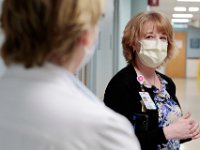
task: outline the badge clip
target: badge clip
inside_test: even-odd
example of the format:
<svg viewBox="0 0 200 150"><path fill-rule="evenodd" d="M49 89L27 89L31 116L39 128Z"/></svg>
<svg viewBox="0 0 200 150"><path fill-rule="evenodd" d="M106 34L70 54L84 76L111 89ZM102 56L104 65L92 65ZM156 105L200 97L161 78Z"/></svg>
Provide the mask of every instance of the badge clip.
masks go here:
<svg viewBox="0 0 200 150"><path fill-rule="evenodd" d="M144 76L143 75L139 75L137 77L137 81L140 83L141 91L145 92L143 91L145 91L143 86L144 80Z"/></svg>

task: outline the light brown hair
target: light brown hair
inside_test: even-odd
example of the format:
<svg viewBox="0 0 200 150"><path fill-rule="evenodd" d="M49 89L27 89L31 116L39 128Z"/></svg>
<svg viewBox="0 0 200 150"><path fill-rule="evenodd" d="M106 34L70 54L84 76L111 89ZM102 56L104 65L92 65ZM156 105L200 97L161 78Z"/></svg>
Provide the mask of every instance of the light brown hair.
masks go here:
<svg viewBox="0 0 200 150"><path fill-rule="evenodd" d="M80 37L81 32L95 26L100 18L102 11L102 0L4 0L1 18L1 23L3 31L5 35L5 40L1 49L1 54L4 60L7 65L14 63L19 63L23 65L28 68L37 65L41 65L48 61L56 60L60 64L70 59L74 49L74 46Z"/></svg>
<svg viewBox="0 0 200 150"><path fill-rule="evenodd" d="M143 28L146 22L152 22L153 26L158 29L158 30L163 32L167 36L168 44L167 58L164 60L166 61L172 57L175 51L174 49L174 45L173 28L170 22L166 16L160 13L156 12L144 12L140 13L131 19L126 26L124 32L122 40L123 52L125 58L128 64L129 63L134 63L135 61L136 52L133 48L133 45L136 45L143 31Z"/></svg>

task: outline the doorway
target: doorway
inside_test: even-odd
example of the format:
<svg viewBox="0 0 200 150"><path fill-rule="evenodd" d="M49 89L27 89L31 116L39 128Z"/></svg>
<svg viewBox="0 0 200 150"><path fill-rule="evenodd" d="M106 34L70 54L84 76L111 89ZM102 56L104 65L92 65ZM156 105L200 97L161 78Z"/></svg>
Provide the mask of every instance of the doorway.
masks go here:
<svg viewBox="0 0 200 150"><path fill-rule="evenodd" d="M175 43L177 50L178 48L178 53L175 58L174 58L167 63L165 71L166 75L167 75L173 78L185 78L186 76L186 39L187 35L185 31L175 31L174 34Z"/></svg>

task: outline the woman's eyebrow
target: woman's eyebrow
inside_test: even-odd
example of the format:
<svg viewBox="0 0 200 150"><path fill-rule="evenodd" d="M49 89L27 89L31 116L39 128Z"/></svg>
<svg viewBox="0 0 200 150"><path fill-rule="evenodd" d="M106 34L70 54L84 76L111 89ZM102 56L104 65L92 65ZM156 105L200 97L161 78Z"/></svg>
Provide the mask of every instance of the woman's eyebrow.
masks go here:
<svg viewBox="0 0 200 150"><path fill-rule="evenodd" d="M145 35L148 34L153 34L153 31L149 31L145 33Z"/></svg>

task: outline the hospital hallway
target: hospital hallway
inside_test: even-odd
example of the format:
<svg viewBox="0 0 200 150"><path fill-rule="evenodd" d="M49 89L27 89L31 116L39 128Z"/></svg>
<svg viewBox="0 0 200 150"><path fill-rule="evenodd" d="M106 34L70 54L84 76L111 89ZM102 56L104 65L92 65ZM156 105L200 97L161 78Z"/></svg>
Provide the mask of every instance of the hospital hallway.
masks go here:
<svg viewBox="0 0 200 150"><path fill-rule="evenodd" d="M173 81L175 82L176 86L176 88L177 96L182 107L183 112L185 112L189 111L192 115L193 118L200 122L200 85L200 80L193 78L184 79L174 78ZM181 145L181 150L199 150L200 148L200 139L185 143Z"/></svg>

